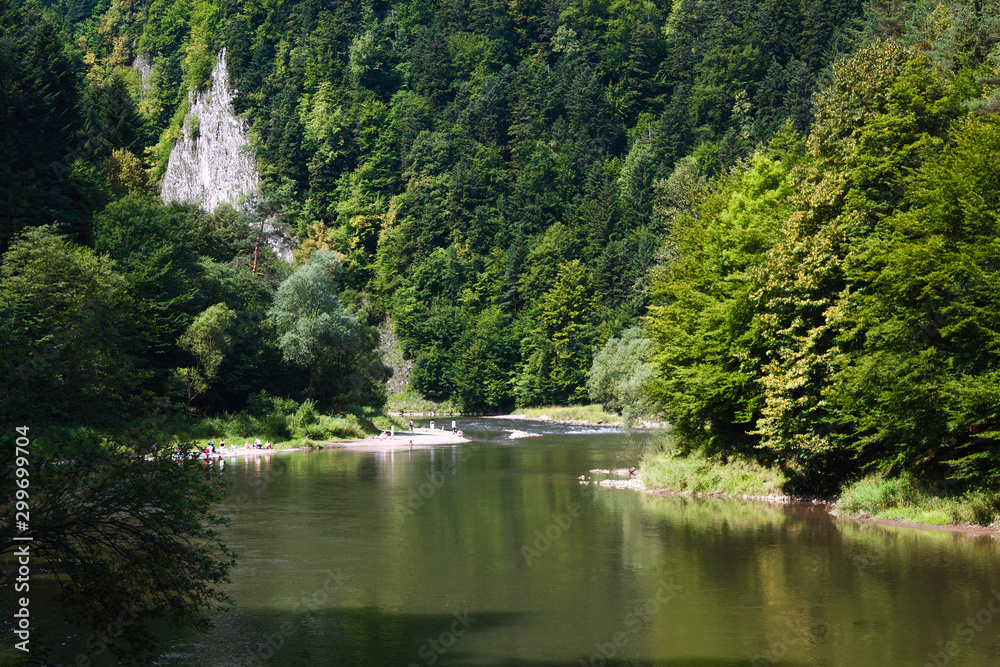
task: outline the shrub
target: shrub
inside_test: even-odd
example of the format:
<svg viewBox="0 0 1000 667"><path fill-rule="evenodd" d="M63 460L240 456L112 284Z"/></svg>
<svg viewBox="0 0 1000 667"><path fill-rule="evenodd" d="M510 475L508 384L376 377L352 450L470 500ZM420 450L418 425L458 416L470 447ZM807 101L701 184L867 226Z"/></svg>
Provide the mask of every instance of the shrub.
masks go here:
<svg viewBox="0 0 1000 667"><path fill-rule="evenodd" d="M260 424L256 418L245 410L238 413L231 419L227 430L230 434L245 438L259 434L261 430Z"/></svg>
<svg viewBox="0 0 1000 667"><path fill-rule="evenodd" d="M313 440L325 440L327 436L326 429L319 423L309 425L304 428L304 437Z"/></svg>
<svg viewBox="0 0 1000 667"><path fill-rule="evenodd" d="M291 420L290 428L297 429L301 428L318 423L319 416L315 408L315 401L308 399L299 406Z"/></svg>
<svg viewBox="0 0 1000 667"><path fill-rule="evenodd" d="M271 413L276 413L289 414L296 413L298 407L298 403L294 399L271 395L266 390L262 390L248 397L246 410L258 418L262 418Z"/></svg>
<svg viewBox="0 0 1000 667"><path fill-rule="evenodd" d="M260 427L267 438L277 440L283 440L289 438L291 434L288 423L288 418L282 413L275 412L270 414L260 421Z"/></svg>

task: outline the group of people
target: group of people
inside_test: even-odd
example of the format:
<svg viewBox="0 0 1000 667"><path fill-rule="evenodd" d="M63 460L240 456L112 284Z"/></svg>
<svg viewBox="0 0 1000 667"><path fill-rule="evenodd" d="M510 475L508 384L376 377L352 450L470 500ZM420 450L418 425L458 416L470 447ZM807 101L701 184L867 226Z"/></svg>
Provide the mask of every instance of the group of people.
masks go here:
<svg viewBox="0 0 1000 667"><path fill-rule="evenodd" d="M222 456L226 453L226 446L224 438L220 438L218 450L216 450L214 442L209 440L204 452L206 456L211 456L215 455ZM247 438L242 447L243 450L258 449L272 449L272 445L269 439L263 443L260 438L256 438L252 444ZM233 445L229 450L234 452L241 448L237 445Z"/></svg>
<svg viewBox="0 0 1000 667"><path fill-rule="evenodd" d="M372 436L372 439L381 440L394 439L395 435L395 425L390 426L390 433L387 433L384 429L378 436ZM457 429L457 424L455 420L452 420L451 427L453 434L464 436L463 432ZM414 430L414 423L412 419L408 421L407 427L411 434ZM431 420L428 427L432 430L436 430L435 420ZM443 426L441 430L446 430ZM411 447L412 445L412 441L410 441Z"/></svg>
<svg viewBox="0 0 1000 667"><path fill-rule="evenodd" d="M451 429L453 434L462 435L462 432L458 431L456 421L452 419L451 424ZM431 430L436 430L435 425L435 421L431 420L429 425ZM412 419L410 422L412 432ZM446 430L443 425L441 430Z"/></svg>

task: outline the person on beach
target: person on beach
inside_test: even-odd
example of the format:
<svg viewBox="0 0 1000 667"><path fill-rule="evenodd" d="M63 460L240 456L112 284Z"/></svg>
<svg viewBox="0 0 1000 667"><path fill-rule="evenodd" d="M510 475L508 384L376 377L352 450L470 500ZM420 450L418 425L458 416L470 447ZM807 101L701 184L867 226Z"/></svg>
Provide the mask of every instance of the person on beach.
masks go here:
<svg viewBox="0 0 1000 667"><path fill-rule="evenodd" d="M272 449L272 446L270 440L269 440L267 441L266 442L264 448L270 450Z"/></svg>
<svg viewBox="0 0 1000 667"><path fill-rule="evenodd" d="M408 424L409 430L412 434L414 426L412 419L410 419Z"/></svg>
<svg viewBox="0 0 1000 667"><path fill-rule="evenodd" d="M431 430L435 430L435 422L436 421L432 420L430 422L430 428Z"/></svg>
<svg viewBox="0 0 1000 667"><path fill-rule="evenodd" d="M457 427L456 422L457 421L453 420L451 422L451 426L453 434L457 434Z"/></svg>
<svg viewBox="0 0 1000 667"><path fill-rule="evenodd" d="M249 440L245 440L243 447L243 449L250 449L250 444Z"/></svg>
<svg viewBox="0 0 1000 667"><path fill-rule="evenodd" d="M262 443L260 439L256 437L254 444L254 448L259 449L261 448Z"/></svg>
<svg viewBox="0 0 1000 667"><path fill-rule="evenodd" d="M394 439L394 428L395 428L394 424L391 425L390 434L390 439Z"/></svg>

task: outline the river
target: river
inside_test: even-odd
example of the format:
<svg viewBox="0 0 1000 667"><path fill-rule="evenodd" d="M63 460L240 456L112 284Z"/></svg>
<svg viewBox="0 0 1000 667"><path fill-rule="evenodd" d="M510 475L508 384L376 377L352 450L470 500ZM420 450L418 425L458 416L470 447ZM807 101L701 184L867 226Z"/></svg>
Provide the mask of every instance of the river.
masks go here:
<svg viewBox="0 0 1000 667"><path fill-rule="evenodd" d="M519 421L460 419L472 443L396 452L337 450L260 456L225 465L234 485L221 511L232 518L225 540L240 556L228 590L237 607L215 615L215 629L207 634L169 632L159 652L158 664L172 666L426 665L555 666L644 665L675 666L785 665L789 666L999 665L1000 657L1000 551L994 538L865 524L831 517L819 508L709 498L661 497L579 483L589 470L634 464L636 447L645 435ZM508 440L504 428L544 433L542 437Z"/></svg>

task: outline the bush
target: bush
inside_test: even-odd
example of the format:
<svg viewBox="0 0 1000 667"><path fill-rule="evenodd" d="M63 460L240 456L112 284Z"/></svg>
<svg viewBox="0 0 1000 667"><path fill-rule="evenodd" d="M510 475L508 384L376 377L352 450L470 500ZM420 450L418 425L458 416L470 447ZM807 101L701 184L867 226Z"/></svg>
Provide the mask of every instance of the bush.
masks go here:
<svg viewBox="0 0 1000 667"><path fill-rule="evenodd" d="M302 428L314 424L318 422L319 416L315 408L315 401L308 399L299 406L291 420L290 426L294 429Z"/></svg>
<svg viewBox="0 0 1000 667"><path fill-rule="evenodd" d="M327 439L340 439L363 438L375 431L374 427L366 427L358 416L352 414L348 414L342 417L338 417L324 416L320 418L320 423Z"/></svg>
<svg viewBox="0 0 1000 667"><path fill-rule="evenodd" d="M767 468L756 463L733 458L726 463L694 453L686 456L678 454L675 450L650 452L643 459L641 465L641 477L645 485L649 488L691 493L721 493L731 495L765 496L783 493L786 482L785 476L777 468Z"/></svg>
<svg viewBox="0 0 1000 667"><path fill-rule="evenodd" d="M294 399L271 395L266 390L262 390L248 397L246 408L249 413L258 418L262 418L269 414L273 413L292 414L296 412L299 405Z"/></svg>
<svg viewBox="0 0 1000 667"><path fill-rule="evenodd" d="M291 435L288 423L288 418L282 413L276 412L269 414L260 421L260 426L263 433L267 438L275 440L281 440L288 439Z"/></svg>
<svg viewBox="0 0 1000 667"><path fill-rule="evenodd" d="M238 413L230 420L227 431L230 434L246 438L260 434L261 428L259 421L252 415L245 410Z"/></svg>
<svg viewBox="0 0 1000 667"><path fill-rule="evenodd" d="M871 517L879 516L920 502L921 491L910 477L900 477L889 479L884 479L877 476L869 476L845 488L837 504L838 509L853 515Z"/></svg>
<svg viewBox="0 0 1000 667"><path fill-rule="evenodd" d="M327 437L326 429L319 423L306 426L303 430L305 438L312 440L325 440Z"/></svg>

